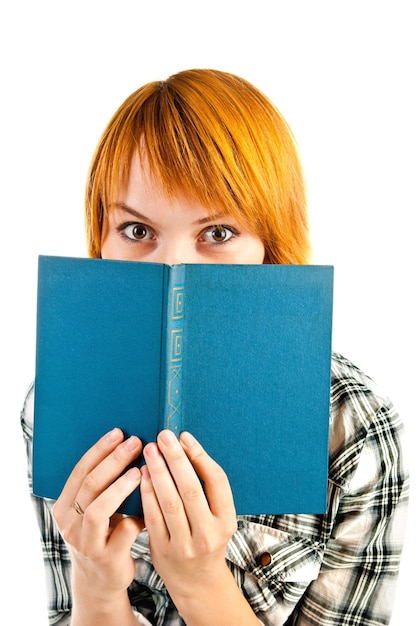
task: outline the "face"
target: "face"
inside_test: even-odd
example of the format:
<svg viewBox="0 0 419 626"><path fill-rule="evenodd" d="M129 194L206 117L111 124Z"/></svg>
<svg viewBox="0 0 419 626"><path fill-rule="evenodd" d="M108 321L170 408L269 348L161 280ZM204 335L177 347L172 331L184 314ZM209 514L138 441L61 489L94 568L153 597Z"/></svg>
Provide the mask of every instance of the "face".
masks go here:
<svg viewBox="0 0 419 626"><path fill-rule="evenodd" d="M217 212L216 219L210 219L206 208L180 195L169 199L160 187L150 180L145 170L140 167L139 158L134 156L126 189L121 189L103 227L101 257L105 259L154 262L170 264L191 263L262 264L264 259L264 245L258 236L246 230L235 220L224 213L222 208Z"/></svg>

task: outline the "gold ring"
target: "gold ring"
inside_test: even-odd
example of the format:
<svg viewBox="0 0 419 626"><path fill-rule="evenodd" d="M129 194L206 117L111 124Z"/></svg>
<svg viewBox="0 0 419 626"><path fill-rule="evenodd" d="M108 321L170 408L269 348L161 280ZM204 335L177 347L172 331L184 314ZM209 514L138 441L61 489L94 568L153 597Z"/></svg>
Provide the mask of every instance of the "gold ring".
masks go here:
<svg viewBox="0 0 419 626"><path fill-rule="evenodd" d="M77 501L75 500L72 505L72 506L77 513L78 514L81 516L85 515L83 510Z"/></svg>

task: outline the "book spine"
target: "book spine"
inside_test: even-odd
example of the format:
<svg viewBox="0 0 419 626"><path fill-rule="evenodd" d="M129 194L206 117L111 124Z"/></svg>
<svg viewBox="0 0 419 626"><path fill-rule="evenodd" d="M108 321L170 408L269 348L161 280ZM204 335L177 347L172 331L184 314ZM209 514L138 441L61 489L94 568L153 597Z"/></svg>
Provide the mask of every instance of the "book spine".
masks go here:
<svg viewBox="0 0 419 626"><path fill-rule="evenodd" d="M163 415L163 427L171 430L179 435L182 430L182 380L184 329L184 288L185 266L181 265L167 266L166 297L166 339L163 346L162 360L164 381L162 388L164 394L162 411Z"/></svg>

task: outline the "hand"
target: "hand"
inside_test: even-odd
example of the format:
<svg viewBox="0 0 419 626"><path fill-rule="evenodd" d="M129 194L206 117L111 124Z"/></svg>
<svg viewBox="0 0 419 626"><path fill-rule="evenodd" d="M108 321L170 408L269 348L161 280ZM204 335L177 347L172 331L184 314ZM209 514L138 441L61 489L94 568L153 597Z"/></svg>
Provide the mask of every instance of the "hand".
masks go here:
<svg viewBox="0 0 419 626"><path fill-rule="evenodd" d="M53 515L71 554L73 575L73 595L89 596L96 601L111 601L113 595L126 594L126 589L132 581L135 569L133 560L130 554L131 545L144 526L142 521L133 517L124 517L114 513L124 500L140 484L141 474L138 468L131 468L121 476L121 472L141 453L142 447L141 441L136 437L131 437L124 441L122 431L116 428L98 441L77 463L53 509ZM74 507L76 501L81 509L78 513Z"/></svg>
<svg viewBox="0 0 419 626"><path fill-rule="evenodd" d="M146 465L142 469L141 492L145 523L150 537L150 549L154 567L163 579L179 611L184 594L197 594L219 575L224 580L226 569L225 555L227 543L236 530L236 517L233 499L227 476L220 466L207 454L199 443L188 433L182 433L179 442L171 431L165 430L159 434L157 442L148 444L144 450ZM205 483L205 494L201 484L200 479Z"/></svg>

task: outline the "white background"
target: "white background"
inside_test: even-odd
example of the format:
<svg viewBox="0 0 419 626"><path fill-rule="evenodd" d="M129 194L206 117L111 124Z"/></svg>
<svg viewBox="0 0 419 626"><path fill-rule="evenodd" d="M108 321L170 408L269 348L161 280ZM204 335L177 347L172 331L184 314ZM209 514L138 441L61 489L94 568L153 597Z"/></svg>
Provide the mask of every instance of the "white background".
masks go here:
<svg viewBox="0 0 419 626"><path fill-rule="evenodd" d="M2 575L0 620L11 611L11 623L45 623L43 576L36 528L26 489L24 451L19 425L19 414L25 391L34 374L36 262L39 254L84 256L83 207L84 181L90 157L103 128L121 101L141 84L190 67L211 67L236 73L256 84L276 103L290 123L298 141L307 178L316 262L335 264L335 301L334 348L352 359L384 388L401 411L406 425L413 477L417 480L418 464L413 444L417 414L417 335L418 139L418 1L338 0L231 1L78 1L13 0L0 8L1 84L0 146L1 154L1 427L1 563ZM414 568L418 556L411 523L409 528L392 626L411 624L417 602ZM413 482L411 518L419 511L417 482Z"/></svg>

